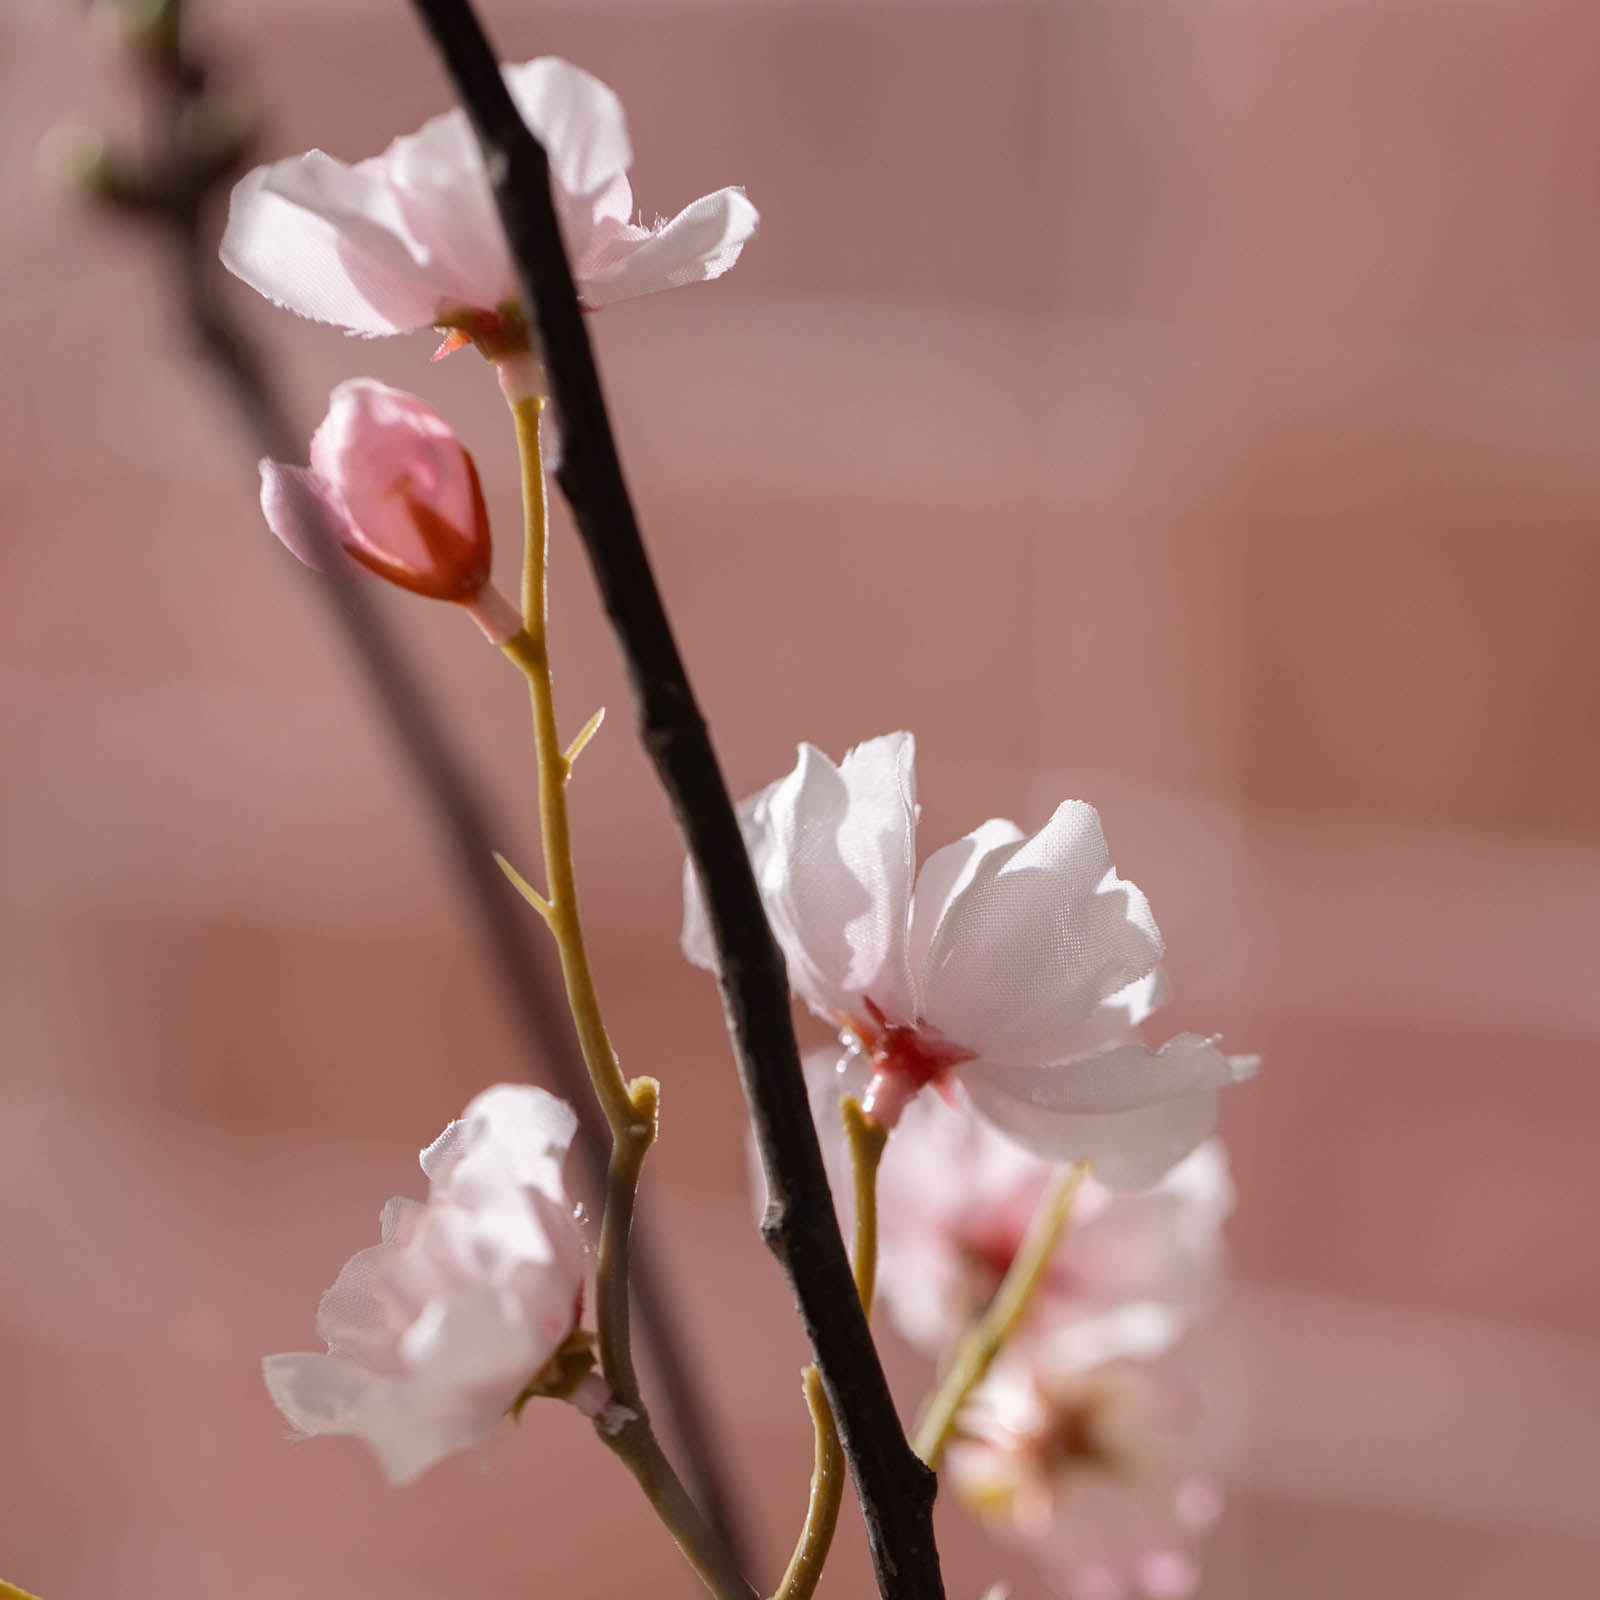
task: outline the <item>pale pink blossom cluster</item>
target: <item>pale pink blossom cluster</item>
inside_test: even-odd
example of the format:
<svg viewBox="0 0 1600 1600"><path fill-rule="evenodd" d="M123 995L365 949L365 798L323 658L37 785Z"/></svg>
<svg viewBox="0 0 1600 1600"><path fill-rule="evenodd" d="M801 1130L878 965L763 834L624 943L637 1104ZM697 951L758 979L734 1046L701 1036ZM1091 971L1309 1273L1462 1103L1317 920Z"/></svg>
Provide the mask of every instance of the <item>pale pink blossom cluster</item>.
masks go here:
<svg viewBox="0 0 1600 1600"><path fill-rule="evenodd" d="M982 1518L1029 1545L1075 1600L1180 1600L1197 1583L1196 1544L1220 1506L1195 1444L1194 1408L1168 1360L1217 1291L1231 1187L1214 1131L1221 1092L1257 1066L1193 1032L1151 1046L1133 1034L1168 998L1161 938L1145 895L1117 873L1094 807L1068 799L1033 834L994 818L918 862L915 742L900 732L862 743L837 763L805 744L793 769L740 808L746 848L793 990L840 1038L808 1071L837 1196L849 1197L837 1112L846 1087L891 1135L878 1174L881 1303L909 1342L943 1359L990 1305L1060 1162L1092 1165L1021 1326L960 1414L946 1463L955 1489ZM585 1252L560 1171L576 1125L572 1109L540 1090L503 1085L481 1094L420 1158L430 1194L384 1207L380 1243L353 1256L321 1302L316 1323L328 1352L268 1357L270 1394L298 1432L363 1438L391 1482L408 1482L447 1453L478 1444L533 1395L555 1395L601 1413L610 1399L580 1330ZM372 336L440 325L480 345L516 405L534 398L540 377L513 266L467 117L453 110L353 167L316 151L251 173L234 191L222 258L249 285L298 313ZM489 524L475 464L448 424L421 400L367 378L338 385L304 467L263 461L261 504L272 531L309 565L375 574L413 592L463 605L496 644L512 642L522 618L492 586ZM503 69L512 98L549 155L552 195L582 301L588 308L725 273L758 225L742 189L720 189L652 228L634 220L627 127L612 91L568 63L547 58ZM691 961L715 970L719 960L693 873L686 868L683 946Z"/></svg>
<svg viewBox="0 0 1600 1600"><path fill-rule="evenodd" d="M560 1360L579 1323L586 1255L560 1169L577 1124L571 1107L536 1087L501 1085L481 1093L419 1158L431 1188L426 1203L395 1196L382 1210L380 1243L352 1256L318 1306L317 1327L328 1352L269 1356L263 1366L268 1389L282 1412L301 1435L349 1435L367 1442L389 1482L408 1483L444 1455L483 1442L528 1391L568 1394L591 1412L604 1404L603 1387Z"/></svg>
<svg viewBox="0 0 1600 1600"><path fill-rule="evenodd" d="M1197 1400L1169 1358L1219 1293L1223 1264L1222 1229L1234 1197L1222 1145L1210 1139L1145 1191L1113 1190L1089 1177L1074 1197L1070 1221L1018 1330L962 1412L943 1466L959 1499L997 1533L1024 1546L1070 1600L1181 1600L1199 1581L1199 1541L1221 1511L1220 1494L1203 1458ZM1016 1144L958 1102L923 1094L907 1105L882 1157L878 1181L878 1299L902 1336L941 1364L986 1309L1011 1265L1056 1167ZM851 1224L851 1181L838 1112L843 1096L862 1091L869 1075L861 1063L818 1052L807 1059L808 1088L843 1223Z"/></svg>
<svg viewBox="0 0 1600 1600"><path fill-rule="evenodd" d="M841 1049L812 1055L807 1071L834 1192L848 1213L852 1190L838 1109L847 1089L890 1133L878 1174L878 1282L880 1301L905 1337L944 1364L996 1295L1060 1161L1090 1162L1066 1232L1033 1295L1026 1318L962 1411L946 1463L955 1489L987 1522L1025 1542L1074 1600L1176 1600L1197 1584L1196 1544L1220 1505L1197 1451L1194 1410L1167 1357L1218 1291L1231 1184L1214 1128L1221 1089L1254 1073L1255 1058L1226 1056L1212 1039L1184 1033L1153 1049L1131 1034L1167 998L1162 942L1145 895L1117 874L1093 807L1069 799L1033 834L994 819L918 863L914 740L900 732L860 744L839 763L804 745L794 769L739 808L747 850L795 994L839 1032ZM683 948L695 963L718 965L695 875L686 868Z"/></svg>
<svg viewBox="0 0 1600 1600"><path fill-rule="evenodd" d="M1160 936L1144 894L1117 875L1094 807L1069 799L1031 837L1008 821L991 820L917 864L914 740L907 732L863 742L837 765L811 745L801 745L795 769L742 804L740 814L753 869L795 993L872 1066L863 1106L891 1128L908 1102L929 1084L957 1093L1008 1136L1052 1160L1092 1160L1098 1178L1113 1187L1147 1187L1206 1138L1216 1122L1219 1091L1255 1071L1256 1058L1224 1055L1213 1040L1186 1032L1153 1049L1129 1036L1167 997ZM718 964L692 869L686 868L683 946L690 960L713 971Z"/></svg>

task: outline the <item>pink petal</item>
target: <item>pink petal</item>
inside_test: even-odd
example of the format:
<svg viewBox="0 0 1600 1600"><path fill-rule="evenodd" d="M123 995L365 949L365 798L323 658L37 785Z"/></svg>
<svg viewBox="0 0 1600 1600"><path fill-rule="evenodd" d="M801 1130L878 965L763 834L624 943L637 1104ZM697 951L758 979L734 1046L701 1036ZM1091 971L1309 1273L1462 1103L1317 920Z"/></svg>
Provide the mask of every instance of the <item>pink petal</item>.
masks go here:
<svg viewBox="0 0 1600 1600"><path fill-rule="evenodd" d="M260 503L269 528L296 557L319 572L340 569L351 575L364 570L347 553L343 545L357 536L331 486L311 470L263 458L259 465L261 482Z"/></svg>

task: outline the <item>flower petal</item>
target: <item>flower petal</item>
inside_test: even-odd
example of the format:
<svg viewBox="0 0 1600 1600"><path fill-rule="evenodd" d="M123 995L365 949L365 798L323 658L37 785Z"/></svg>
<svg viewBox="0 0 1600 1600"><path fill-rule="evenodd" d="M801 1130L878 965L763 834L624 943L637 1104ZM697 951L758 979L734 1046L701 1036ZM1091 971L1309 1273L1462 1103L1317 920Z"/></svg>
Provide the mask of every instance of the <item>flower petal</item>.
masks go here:
<svg viewBox="0 0 1600 1600"><path fill-rule="evenodd" d="M1211 1041L1189 1033L1175 1037L1157 1052L1132 1043L1052 1068L1011 1068L971 1062L958 1070L975 1109L1028 1149L1054 1160L1089 1160L1099 1181L1113 1188L1142 1188L1153 1184L1208 1137L1215 1125L1219 1089L1254 1074L1256 1057L1225 1057Z"/></svg>
<svg viewBox="0 0 1600 1600"><path fill-rule="evenodd" d="M437 315L439 296L425 269L416 259L399 202L367 171L354 169L317 150L249 173L233 190L220 253L225 266L267 298L301 315L368 335L391 335L430 324Z"/></svg>
<svg viewBox="0 0 1600 1600"><path fill-rule="evenodd" d="M357 171L368 170L392 194L416 260L434 292L434 314L459 309L493 310L519 297L516 274L474 133L464 112L457 108L428 120L417 133L396 138L381 156L357 165Z"/></svg>
<svg viewBox="0 0 1600 1600"><path fill-rule="evenodd" d="M349 1361L333 1355L294 1353L268 1356L263 1360L263 1375L273 1401L295 1429L303 1435L346 1434L359 1432L352 1419L363 1401L384 1381Z"/></svg>
<svg viewBox="0 0 1600 1600"><path fill-rule="evenodd" d="M270 529L299 560L318 571L343 570L352 576L365 570L346 553L345 542L356 538L356 533L331 486L312 470L263 458L259 463L261 509Z"/></svg>
<svg viewBox="0 0 1600 1600"><path fill-rule="evenodd" d="M795 771L765 792L765 822L771 848L756 851L758 877L774 931L788 960L791 984L813 1007L830 1016L860 1017L864 994L893 1018L909 1022L911 998L905 944L914 858L915 811L914 742L910 734L898 733L865 742L848 753L839 768L813 746L801 745Z"/></svg>
<svg viewBox="0 0 1600 1600"><path fill-rule="evenodd" d="M623 109L618 97L600 80L558 57L544 57L502 69L509 92L528 126L545 149L556 182L572 196L594 196L631 166L633 157Z"/></svg>
<svg viewBox="0 0 1600 1600"><path fill-rule="evenodd" d="M941 848L928 857L916 877L908 939L908 960L918 989L919 1009L927 960L933 940L953 900L968 888L978 867L989 854L1005 846L1022 844L1026 836L1013 822L992 818L954 843Z"/></svg>
<svg viewBox="0 0 1600 1600"><path fill-rule="evenodd" d="M1150 974L1159 963L1162 942L1144 895L1116 875L1094 807L1068 800L1039 832L1023 842L998 842L978 859L965 886L951 898L930 941L921 976L924 1017L948 1038L993 1062L1031 1064L1061 1060L1083 1048L1079 1032L1099 1004Z"/></svg>
<svg viewBox="0 0 1600 1600"><path fill-rule="evenodd" d="M731 268L758 227L759 215L742 188L729 187L695 201L668 222L653 230L608 226L602 221L575 266L585 303L597 307L663 289L716 279Z"/></svg>
<svg viewBox="0 0 1600 1600"><path fill-rule="evenodd" d="M435 1199L465 1200L468 1189L487 1192L497 1185L508 1185L556 1197L565 1196L560 1167L577 1129L576 1113L568 1103L532 1085L501 1084L481 1092L418 1158L432 1185Z"/></svg>

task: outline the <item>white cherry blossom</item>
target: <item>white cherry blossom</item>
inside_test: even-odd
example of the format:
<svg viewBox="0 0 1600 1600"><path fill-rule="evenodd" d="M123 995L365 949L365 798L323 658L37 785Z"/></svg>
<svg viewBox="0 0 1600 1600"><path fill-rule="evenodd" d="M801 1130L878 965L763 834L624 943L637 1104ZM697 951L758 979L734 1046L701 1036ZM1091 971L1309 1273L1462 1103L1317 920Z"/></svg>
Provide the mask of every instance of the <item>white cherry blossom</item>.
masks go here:
<svg viewBox="0 0 1600 1600"><path fill-rule="evenodd" d="M1193 1395L1177 1374L1161 1364L1119 1359L1085 1370L1049 1343L1024 1342L1008 1349L969 1401L944 1461L948 1479L958 1496L997 1533L1025 1545L1062 1593L1078 1600L1182 1600L1199 1586L1198 1544L1222 1509L1220 1490L1200 1462Z"/></svg>
<svg viewBox="0 0 1600 1600"><path fill-rule="evenodd" d="M564 1193L560 1168L577 1123L569 1105L534 1087L501 1085L480 1094L420 1158L432 1188L426 1204L396 1196L382 1210L380 1243L353 1256L319 1305L316 1328L329 1347L327 1354L284 1354L266 1357L263 1371L273 1400L301 1435L351 1435L365 1440L391 1483L407 1483L443 1456L481 1442L558 1356L577 1326L583 1290L584 1251L572 1205Z"/></svg>
<svg viewBox="0 0 1600 1600"><path fill-rule="evenodd" d="M464 111L457 108L429 120L417 133L397 138L382 154L349 165L318 150L251 171L234 189L221 249L223 264L263 295L298 314L366 335L394 335L433 325L496 317L519 300L516 276L474 136ZM661 289L715 278L733 266L759 219L741 188L725 188L695 201L673 218L649 228L633 221L634 203L627 173L633 156L622 107L613 92L592 76L558 58L546 57L502 69L514 102L548 154L555 206L581 299L591 309Z"/></svg>
<svg viewBox="0 0 1600 1600"><path fill-rule="evenodd" d="M1161 940L1144 894L1116 874L1094 807L1069 799L1030 837L1008 821L990 820L916 867L914 742L898 732L857 746L837 766L816 748L802 744L794 771L744 803L741 819L757 880L795 992L873 1062L866 1108L892 1127L906 1101L926 1084L958 1082L979 1112L1008 1135L1051 1160L1091 1159L1101 1180L1115 1187L1146 1187L1206 1138L1215 1124L1219 1089L1254 1072L1255 1059L1225 1056L1209 1038L1182 1033L1155 1050L1126 1036L1166 998ZM693 871L686 868L684 948L691 961L714 970L715 955Z"/></svg>
<svg viewBox="0 0 1600 1600"><path fill-rule="evenodd" d="M1056 1168L993 1128L966 1106L924 1093L907 1105L878 1170L878 1298L903 1336L930 1355L939 1356L983 1313L999 1287ZM1207 1140L1147 1191L1117 1191L1090 1177L1076 1192L1067 1228L1031 1301L1026 1327L1047 1332L1062 1358L1086 1367L1119 1357L1148 1358L1167 1351L1218 1297L1224 1263L1223 1225L1234 1201L1226 1157L1219 1141ZM861 1094L868 1072L857 1059L835 1064L830 1052L813 1052L806 1060L808 1085L833 1192L849 1228L852 1186L838 1109L845 1093Z"/></svg>

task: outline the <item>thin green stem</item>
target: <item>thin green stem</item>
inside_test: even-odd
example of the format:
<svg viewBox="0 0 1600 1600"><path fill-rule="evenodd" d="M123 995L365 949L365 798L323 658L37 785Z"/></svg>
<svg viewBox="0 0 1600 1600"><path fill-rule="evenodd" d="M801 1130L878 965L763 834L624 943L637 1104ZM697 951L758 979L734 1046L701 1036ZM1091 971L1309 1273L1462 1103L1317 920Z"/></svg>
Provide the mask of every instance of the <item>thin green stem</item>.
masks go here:
<svg viewBox="0 0 1600 1600"><path fill-rule="evenodd" d="M659 1085L651 1078L625 1079L604 1026L579 914L566 791L572 757L595 726L591 723L568 753L560 744L548 647L548 519L539 434L543 398L535 393L511 400L521 463L526 524L522 629L502 647L529 683L538 767L540 821L547 887L544 897L516 878L554 934L578 1041L613 1138L596 1266L596 1324L600 1366L613 1398L596 1419L596 1432L630 1470L687 1559L716 1600L753 1600L754 1592L738 1573L728 1552L691 1499L654 1434L641 1393L630 1347L629 1241L642 1165L656 1134Z"/></svg>
<svg viewBox="0 0 1600 1600"><path fill-rule="evenodd" d="M605 1030L586 949L578 904L566 794L569 766L558 732L547 638L548 521L539 431L543 397L534 395L511 402L522 468L526 524L526 547L523 578L523 629L502 647L529 682L538 765L541 830L547 884L548 920L556 940L570 1006L585 1062L613 1134L643 1123Z"/></svg>
<svg viewBox="0 0 1600 1600"><path fill-rule="evenodd" d="M803 1373L803 1392L812 1417L814 1434L814 1465L806 1515L791 1561L772 1600L809 1600L819 1581L835 1531L846 1478L845 1460L837 1429L817 1368L809 1365ZM852 1256L853 1274L863 1309L870 1319L875 1287L877 1256L877 1172L889 1130L864 1112L855 1097L846 1097L840 1109L851 1157L855 1216Z"/></svg>
<svg viewBox="0 0 1600 1600"><path fill-rule="evenodd" d="M974 1388L979 1384L1023 1316L1048 1267L1049 1261L1068 1221L1075 1195L1090 1171L1087 1163L1079 1162L1062 1169L1052 1177L1031 1220L1023 1241L987 1311L963 1339L951 1364L924 1407L913 1436L913 1449L935 1471L954 1432L959 1412Z"/></svg>

